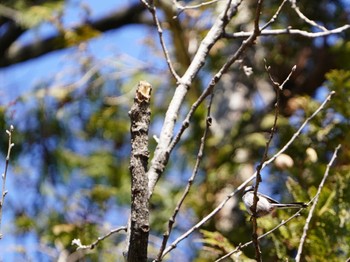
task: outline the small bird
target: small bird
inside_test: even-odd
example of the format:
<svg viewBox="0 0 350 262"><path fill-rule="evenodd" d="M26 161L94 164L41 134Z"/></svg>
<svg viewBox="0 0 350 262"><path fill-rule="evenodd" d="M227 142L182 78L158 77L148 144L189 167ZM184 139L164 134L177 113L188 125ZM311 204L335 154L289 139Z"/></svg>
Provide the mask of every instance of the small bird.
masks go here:
<svg viewBox="0 0 350 262"><path fill-rule="evenodd" d="M303 208L307 207L307 204L300 202L291 203L287 204L282 204L266 195L262 194L258 192L257 194L258 200L256 210L256 217L261 217L269 214L274 210L277 208L283 209L290 208ZM249 214L253 216L252 208L254 200L254 186L250 186L245 189L242 199Z"/></svg>

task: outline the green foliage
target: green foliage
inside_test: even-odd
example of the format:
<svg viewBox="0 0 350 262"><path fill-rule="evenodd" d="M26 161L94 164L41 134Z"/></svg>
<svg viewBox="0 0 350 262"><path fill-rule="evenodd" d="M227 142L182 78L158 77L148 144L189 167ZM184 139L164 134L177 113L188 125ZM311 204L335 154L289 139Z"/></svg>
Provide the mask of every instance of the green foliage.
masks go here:
<svg viewBox="0 0 350 262"><path fill-rule="evenodd" d="M204 246L203 248L204 252L203 257L206 257L206 260L204 260L204 258L196 260L197 261L213 261L219 254L224 254L234 249L234 248L230 243L228 239L218 232L212 232L204 230L199 231L203 236L203 238L199 241L202 242Z"/></svg>
<svg viewBox="0 0 350 262"><path fill-rule="evenodd" d="M8 15L13 16L18 23L22 26L26 28L31 28L35 27L44 22L53 22L53 15L57 15L62 12L64 7L65 1L62 0L58 1L46 1L39 5L31 1L16 0L14 1L6 1L5 0L3 4L12 9Z"/></svg>
<svg viewBox="0 0 350 262"><path fill-rule="evenodd" d="M40 24L51 20L54 13L58 13L62 11L64 6L64 1L56 1L54 2L49 2L42 5L34 5L29 7L25 7L20 9L21 15L21 17L20 21L22 25L28 28L31 28L39 25Z"/></svg>
<svg viewBox="0 0 350 262"><path fill-rule="evenodd" d="M25 214L21 214L16 216L15 225L18 230L19 233L24 233L30 231L34 227L35 223L35 221L31 218Z"/></svg>
<svg viewBox="0 0 350 262"><path fill-rule="evenodd" d="M350 113L346 105L350 103L350 71L344 70L331 70L326 76L328 80L328 85L330 89L335 91L338 99L334 99L331 103L332 103L332 108L333 108L335 112L340 113L344 118L349 119L350 117Z"/></svg>
<svg viewBox="0 0 350 262"><path fill-rule="evenodd" d="M65 45L66 47L75 46L80 43L88 40L95 37L99 36L100 33L96 30L95 30L91 27L87 25L77 29L76 31L69 30L65 31L63 39L64 39Z"/></svg>

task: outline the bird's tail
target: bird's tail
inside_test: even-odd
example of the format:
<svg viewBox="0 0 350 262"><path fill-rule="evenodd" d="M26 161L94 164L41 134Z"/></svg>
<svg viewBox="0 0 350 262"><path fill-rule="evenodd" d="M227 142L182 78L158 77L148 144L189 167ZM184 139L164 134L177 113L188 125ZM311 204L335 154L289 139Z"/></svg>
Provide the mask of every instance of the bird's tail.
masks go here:
<svg viewBox="0 0 350 262"><path fill-rule="evenodd" d="M307 204L300 202L294 202L296 203L291 203L285 204L277 203L279 204L275 203L273 205L274 207L282 209L287 208L306 208L307 206Z"/></svg>

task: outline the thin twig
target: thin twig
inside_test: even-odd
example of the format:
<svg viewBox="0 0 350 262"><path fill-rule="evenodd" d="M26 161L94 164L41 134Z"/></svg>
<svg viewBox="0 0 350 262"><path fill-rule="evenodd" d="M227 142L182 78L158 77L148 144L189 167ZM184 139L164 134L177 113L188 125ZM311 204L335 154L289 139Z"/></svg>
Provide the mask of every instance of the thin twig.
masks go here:
<svg viewBox="0 0 350 262"><path fill-rule="evenodd" d="M257 186L256 188L255 186L254 191L253 205L251 209L253 214L251 218L253 231L252 236L252 241L254 245L255 249L255 257L258 262L262 261L261 252L258 235L257 232L258 227L256 213L256 209L258 200L257 193ZM259 174L260 171L259 170L257 174ZM257 185L259 184L257 181ZM258 181L258 179L255 180Z"/></svg>
<svg viewBox="0 0 350 262"><path fill-rule="evenodd" d="M173 66L170 56L163 37L163 31L158 18L157 11L157 10L153 2L154 1L150 1L153 3L149 3L145 0L141 0L144 5L145 5L152 15L154 22L156 25L158 31L160 43L163 50L163 52L165 56L167 64L171 73L177 82L181 81L180 80L180 78Z"/></svg>
<svg viewBox="0 0 350 262"><path fill-rule="evenodd" d="M246 180L224 199L216 208L187 231L171 243L165 250L163 254L163 257L178 245L182 241L207 222L223 208L229 200L239 192L243 190L252 180L256 178L256 171L251 177ZM300 134L305 127L325 106L330 99L336 93L332 90L320 106L316 109L312 115L307 118L300 127L293 135L290 140L286 143L284 147L268 160L263 163L262 168L263 169L269 164L273 162L280 155L285 152Z"/></svg>
<svg viewBox="0 0 350 262"><path fill-rule="evenodd" d="M121 226L110 231L106 234L97 238L94 242L88 245L82 245L80 239L75 239L72 241L72 245L78 245L77 250L81 250L94 249L99 243L112 235L117 233L121 231L127 231L127 227L125 226Z"/></svg>
<svg viewBox="0 0 350 262"><path fill-rule="evenodd" d="M252 217L253 231L252 238L255 248L256 257L257 261L261 261L261 253L259 245L259 240L257 232L258 225L257 224L257 217L256 213L257 203L259 199L257 195L259 184L262 180L260 173L262 168L263 163L267 160L268 156L268 151L274 135L276 131L279 113L280 97L280 92L282 91L285 84L289 79L296 68L296 66L294 66L289 74L282 84L280 84L274 80L270 72L270 68L265 64L265 68L268 73L269 77L273 84L276 94L276 101L275 106L274 121L271 129L269 138L266 144L264 151L263 156L260 163L257 168L256 175L254 191L253 206L252 204L251 210L253 214Z"/></svg>
<svg viewBox="0 0 350 262"><path fill-rule="evenodd" d="M309 213L304 226L303 231L302 237L301 237L296 258L296 262L300 261L304 243L307 235L307 233L309 226L311 220L315 209L319 199L319 196L326 180L329 174L329 171L335 160L337 156L337 153L341 146L340 143L336 148L330 161L327 165L327 167L322 180L320 184L319 185L313 204L310 209Z"/></svg>
<svg viewBox="0 0 350 262"><path fill-rule="evenodd" d="M289 74L283 82L284 83L280 84L274 80L270 72L270 67L269 67L265 65L265 67L266 71L270 74L269 75L270 80L276 88L282 91L284 86L290 78L293 73L296 69L296 65L294 65Z"/></svg>
<svg viewBox="0 0 350 262"><path fill-rule="evenodd" d="M173 0L173 2L177 9L179 10L177 15L173 17L175 18L174 19L178 17L183 11L191 9L197 9L202 7L205 6L215 3L222 0L212 0L195 5L182 6L182 5L177 2L179 1Z"/></svg>
<svg viewBox="0 0 350 262"><path fill-rule="evenodd" d="M322 30L323 31L327 32L328 30L328 29L318 24L314 21L305 16L300 10L296 3L296 0L290 0L292 9L294 9L294 10L301 19L305 22L311 25L312 26L316 27Z"/></svg>
<svg viewBox="0 0 350 262"><path fill-rule="evenodd" d="M171 217L168 222L168 228L166 233L164 233L163 238L162 244L160 249L156 260L154 261L162 261L162 256L171 232L177 215L185 199L190 191L191 187L196 176L197 175L202 158L203 157L205 144L209 130L210 127L212 123L211 116L211 108L214 95L212 91L207 109L206 125L201 141L197 156L195 165L191 176L189 179L185 189Z"/></svg>
<svg viewBox="0 0 350 262"><path fill-rule="evenodd" d="M270 79L274 86L276 94L276 101L275 106L274 121L271 129L269 138L266 144L264 151L263 156L259 165L257 166L255 182L254 193L253 204L251 208L252 214L253 214L251 218L252 223L253 227L252 241L255 247L256 261L262 261L261 256L261 252L259 244L259 238L257 232L258 227L257 222L256 208L257 208L258 197L257 195L259 184L262 180L260 173L264 162L267 160L268 155L268 151L274 135L276 131L279 113L280 97L280 92L282 91L285 84L290 78L292 74L295 70L296 66L292 68L289 74L283 82L284 83L280 84L274 80L270 72L270 68L265 64L265 68L268 73Z"/></svg>
<svg viewBox="0 0 350 262"><path fill-rule="evenodd" d="M272 162L280 155L288 149L288 148L300 134L301 132L309 122L312 119L321 111L330 100L331 98L335 93L335 91L331 91L327 96L320 106L314 112L314 113L309 116L303 123L299 128L293 135L291 139L285 144L283 148L279 151L272 157L267 161L264 163L263 167L264 167Z"/></svg>
<svg viewBox="0 0 350 262"><path fill-rule="evenodd" d="M6 181L7 173L9 165L11 151L14 145L14 143L12 143L12 134L14 130L14 128L11 124L10 129L11 130L6 130L6 132L8 135L8 147L7 154L5 162L5 167L4 172L2 175L2 189L1 193L0 210L0 240L2 237L1 229L2 221L2 214L4 203L5 197L7 194L6 185Z"/></svg>
<svg viewBox="0 0 350 262"><path fill-rule="evenodd" d="M350 28L350 25L347 24L340 27L331 30L320 32L308 32L303 30L297 29L288 28L286 29L269 29L271 30L266 29L262 31L260 36L282 35L284 34L293 35L298 35L310 38L314 38L326 36L334 34L338 34ZM237 32L235 33L229 34L225 34L224 37L227 38L245 38L249 37L252 33L253 32Z"/></svg>
<svg viewBox="0 0 350 262"><path fill-rule="evenodd" d="M258 193L259 184L262 180L260 172L261 172L263 163L266 161L269 148L271 142L274 135L276 129L279 111L279 105L280 89L276 87L276 96L277 100L275 104L275 113L273 126L272 126L269 138L266 144L262 158L260 163L257 167L256 171L256 175L253 200L253 204L251 208L252 214L251 218L253 231L252 236L252 240L254 244L255 250L255 257L258 262L262 261L261 252L257 231L258 230L257 217L256 208L257 210L257 204L259 199L257 195ZM256 14L257 18L260 15L263 1L259 1L257 10ZM259 28L259 20L255 18L255 25L254 32L258 31L261 32ZM277 14L284 2L283 1L280 7L275 15L277 18Z"/></svg>
<svg viewBox="0 0 350 262"><path fill-rule="evenodd" d="M199 4L193 5L182 6L182 5L177 2L179 1L174 1L176 8L178 9L182 12L183 10L192 9L197 9L201 7L215 3L219 1L222 1L220 0L209 0L211 1L204 2Z"/></svg>
<svg viewBox="0 0 350 262"><path fill-rule="evenodd" d="M261 31L262 31L273 23L274 23L281 11L283 6L284 6L284 4L289 0L283 0L279 7L278 6L277 10L270 20L263 26L261 27Z"/></svg>

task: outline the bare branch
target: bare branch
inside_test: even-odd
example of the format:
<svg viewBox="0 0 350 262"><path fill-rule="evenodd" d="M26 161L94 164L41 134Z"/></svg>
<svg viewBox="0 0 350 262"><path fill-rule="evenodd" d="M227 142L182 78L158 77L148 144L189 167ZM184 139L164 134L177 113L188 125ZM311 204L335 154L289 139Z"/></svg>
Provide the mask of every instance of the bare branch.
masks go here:
<svg viewBox="0 0 350 262"><path fill-rule="evenodd" d="M340 143L336 148L330 161L327 165L327 167L322 180L319 185L317 192L313 200L313 205L312 205L307 218L303 229L303 233L299 244L298 251L296 257L296 262L300 261L304 243L307 235L307 233L309 226L311 220L315 209L318 202L319 196L326 180L329 174L329 171L335 160L337 156L337 153L341 146Z"/></svg>
<svg viewBox="0 0 350 262"><path fill-rule="evenodd" d="M282 84L280 84L274 80L271 74L270 73L270 67L265 66L266 71L269 73L269 77L271 82L272 82L276 89L277 88L279 90L283 90L284 85L288 82L290 78L293 73L296 69L296 65L294 65L289 74L286 78ZM279 96L279 93L278 94Z"/></svg>
<svg viewBox="0 0 350 262"><path fill-rule="evenodd" d="M158 31L160 43L162 47L169 69L171 73L177 82L181 81L180 80L180 78L176 72L174 68L168 51L164 41L163 35L163 31L158 18L157 11L157 10L153 2L153 0L151 4L149 3L145 0L141 0L148 9L152 15L154 22L156 25Z"/></svg>
<svg viewBox="0 0 350 262"><path fill-rule="evenodd" d="M2 4L0 4L0 16L2 16L10 19L16 22L16 23L21 24L23 19L21 13L15 9L8 7Z"/></svg>
<svg viewBox="0 0 350 262"><path fill-rule="evenodd" d="M1 193L0 210L0 240L2 237L1 229L2 221L2 214L4 203L5 197L7 194L6 185L6 181L7 173L9 165L11 151L14 145L14 143L12 143L12 136L14 129L14 128L11 124L10 129L11 130L6 130L6 132L8 135L9 136L8 141L8 147L7 154L5 162L5 167L4 172L2 175L2 189Z"/></svg>
<svg viewBox="0 0 350 262"><path fill-rule="evenodd" d="M176 7L177 8L181 10L182 12L182 10L193 9L197 9L201 7L215 3L220 1L222 0L212 0L205 2L199 4L193 5L182 6L182 5L178 3L179 2L175 0L174 2Z"/></svg>
<svg viewBox="0 0 350 262"><path fill-rule="evenodd" d="M152 195L154 188L160 176L164 170L169 158L169 146L173 137L174 129L179 110L186 95L191 85L192 81L204 64L206 58L211 48L221 37L227 24L237 11L238 6L240 5L241 1L233 3L229 0L227 10L221 13L201 43L190 65L185 73L181 78L170 103L167 111L159 138L159 142L155 151L148 174L149 180L149 188L150 196ZM203 97L205 97L211 92L209 92Z"/></svg>
<svg viewBox="0 0 350 262"><path fill-rule="evenodd" d="M311 25L312 26L316 27L322 30L323 31L327 32L328 30L328 29L318 24L314 21L305 16L300 10L298 6L296 4L296 0L290 0L291 4L292 7L299 17L305 22Z"/></svg>
<svg viewBox="0 0 350 262"><path fill-rule="evenodd" d="M211 107L213 99L214 93L212 93L210 99L207 111L206 125L203 136L202 136L200 145L197 156L196 162L191 176L188 181L187 185L183 193L183 194L178 202L176 207L171 217L168 222L168 228L166 233L164 233L162 244L160 249L156 260L154 261L162 261L163 253L165 248L171 232L177 215L182 205L190 190L194 180L198 172L199 168L204 152L204 148L207 136L212 122L211 117Z"/></svg>
<svg viewBox="0 0 350 262"><path fill-rule="evenodd" d="M266 28L271 24L274 23L281 11L284 5L288 0L283 0L279 7L278 6L277 10L270 20L263 26L261 27L261 31L262 31Z"/></svg>
<svg viewBox="0 0 350 262"><path fill-rule="evenodd" d="M338 34L350 28L350 25L347 24L340 27L334 29L321 32L309 32L302 30L289 28L285 29L274 29L270 30L266 29L263 30L260 35L262 36L281 35L285 34L290 35L298 35L303 36L309 38L314 38L326 36L334 34ZM252 33L253 32L236 32L238 33L226 34L225 35L226 38L245 38L249 37Z"/></svg>
<svg viewBox="0 0 350 262"><path fill-rule="evenodd" d="M187 231L171 243L165 250L163 254L163 257L178 245L182 241L207 222L223 208L229 200L239 192L243 190L252 180L256 178L256 171L251 177L246 180L223 200L216 208ZM325 106L330 99L336 93L332 90L320 106L315 110L313 114L306 119L300 127L293 135L290 140L286 143L284 147L268 160L263 163L261 171L269 164L273 162L277 157L287 150L290 146L300 134L305 127Z"/></svg>
<svg viewBox="0 0 350 262"><path fill-rule="evenodd" d="M121 226L110 231L106 234L102 236L97 238L94 242L88 245L85 245L81 244L81 240L79 239L75 239L72 241L72 245L77 245L77 250L83 250L90 249L94 249L99 243L112 235L122 231L127 231L127 227L125 226Z"/></svg>
<svg viewBox="0 0 350 262"><path fill-rule="evenodd" d="M173 0L174 4L179 11L177 15L173 18L177 18L183 11L190 9L197 9L202 7L205 6L215 3L222 0L212 0L195 5L181 6L183 5L179 4L177 0Z"/></svg>

